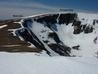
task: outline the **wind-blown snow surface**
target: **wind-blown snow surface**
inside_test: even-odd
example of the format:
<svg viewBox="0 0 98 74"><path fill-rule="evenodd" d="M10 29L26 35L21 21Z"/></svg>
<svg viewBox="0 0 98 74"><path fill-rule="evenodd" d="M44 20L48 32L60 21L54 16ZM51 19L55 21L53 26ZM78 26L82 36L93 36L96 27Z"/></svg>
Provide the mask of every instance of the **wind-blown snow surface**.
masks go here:
<svg viewBox="0 0 98 74"><path fill-rule="evenodd" d="M46 56L48 55L43 52L42 54L28 53L8 53L0 52L0 74L98 74L98 58L84 57L86 58L82 57L68 57L58 56L52 57Z"/></svg>

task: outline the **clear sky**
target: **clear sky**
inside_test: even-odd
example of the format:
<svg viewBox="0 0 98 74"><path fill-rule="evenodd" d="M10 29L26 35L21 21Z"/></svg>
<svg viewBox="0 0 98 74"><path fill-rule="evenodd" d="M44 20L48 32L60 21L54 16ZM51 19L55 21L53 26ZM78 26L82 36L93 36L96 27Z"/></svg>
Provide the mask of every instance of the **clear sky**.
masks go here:
<svg viewBox="0 0 98 74"><path fill-rule="evenodd" d="M27 16L28 15L29 15L42 12L43 11L47 11L45 12L56 10L60 8L70 8L75 9L79 10L77 9L82 10L86 10L98 12L98 0L0 0L0 18L4 18L9 17L13 14L23 14Z"/></svg>

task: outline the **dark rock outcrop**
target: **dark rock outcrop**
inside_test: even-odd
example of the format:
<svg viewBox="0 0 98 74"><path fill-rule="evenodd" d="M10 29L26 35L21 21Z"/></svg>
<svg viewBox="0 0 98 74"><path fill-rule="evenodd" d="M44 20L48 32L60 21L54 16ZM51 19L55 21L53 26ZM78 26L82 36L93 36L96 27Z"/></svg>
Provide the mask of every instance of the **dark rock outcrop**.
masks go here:
<svg viewBox="0 0 98 74"><path fill-rule="evenodd" d="M93 27L87 26L84 31L84 33L89 33L93 32Z"/></svg>
<svg viewBox="0 0 98 74"><path fill-rule="evenodd" d="M53 33L49 33L48 37L53 38L57 43L57 44L61 42L58 36L54 31Z"/></svg>
<svg viewBox="0 0 98 74"><path fill-rule="evenodd" d="M70 56L71 48L70 47L58 44L49 44L49 47L56 52L60 54L58 55L65 56Z"/></svg>
<svg viewBox="0 0 98 74"><path fill-rule="evenodd" d="M76 13L68 13L66 14L61 14L59 18L59 24L64 24L68 25L68 24L73 22L75 19L76 21L77 15Z"/></svg>
<svg viewBox="0 0 98 74"><path fill-rule="evenodd" d="M78 50L79 50L80 45L76 45L78 46L74 46L71 48Z"/></svg>
<svg viewBox="0 0 98 74"><path fill-rule="evenodd" d="M98 37L97 37L93 40L96 45L98 38Z"/></svg>

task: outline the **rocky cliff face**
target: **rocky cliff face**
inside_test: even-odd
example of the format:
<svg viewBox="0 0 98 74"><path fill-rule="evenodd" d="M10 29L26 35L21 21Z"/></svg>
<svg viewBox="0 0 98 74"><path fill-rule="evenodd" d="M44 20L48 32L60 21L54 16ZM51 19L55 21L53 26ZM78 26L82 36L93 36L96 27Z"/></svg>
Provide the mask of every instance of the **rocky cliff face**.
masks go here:
<svg viewBox="0 0 98 74"><path fill-rule="evenodd" d="M96 32L95 27L96 26L98 25L96 16L94 15L86 15L82 16L83 14L79 13L81 14L75 13L57 13L55 14L44 14L36 16L29 17L21 20L21 28L17 29L15 32L16 36L21 38L25 41L28 42L29 42L34 45L34 46L38 48L46 51L48 55L54 55L54 54L58 55L69 56L73 56L78 55L76 54L80 52L80 50L86 50L85 48L89 49L88 48L88 46L93 43L94 44L95 44L95 45L94 49L97 45L94 43L97 43L97 36ZM86 43L88 43L88 40L90 38L91 40L89 42L91 41L91 43L89 43L90 44L86 46L85 42L86 40ZM95 37L94 39L89 37L89 35L90 37L90 35ZM94 16L93 18L89 18L89 16ZM86 37L85 41L83 41L84 39ZM96 51L97 53L97 49L96 47ZM80 48L83 47L84 49ZM82 37L83 37L84 37L83 39Z"/></svg>
<svg viewBox="0 0 98 74"><path fill-rule="evenodd" d="M10 34L13 34L13 39L16 38L20 39L20 41L24 42L32 46L31 48L30 46L30 51L34 49L36 46L37 50L38 51L45 50L47 54L51 56L55 55L70 56L97 56L98 50L98 14L82 13L65 12L63 13L44 14L33 16L27 17L20 20L16 22L17 21L12 21L14 22L13 25L18 24L19 27L11 28L10 27L7 29ZM23 47L21 46L20 46L21 48ZM15 42L14 40L13 42ZM28 49L27 47L26 49ZM38 50L39 49L41 50Z"/></svg>

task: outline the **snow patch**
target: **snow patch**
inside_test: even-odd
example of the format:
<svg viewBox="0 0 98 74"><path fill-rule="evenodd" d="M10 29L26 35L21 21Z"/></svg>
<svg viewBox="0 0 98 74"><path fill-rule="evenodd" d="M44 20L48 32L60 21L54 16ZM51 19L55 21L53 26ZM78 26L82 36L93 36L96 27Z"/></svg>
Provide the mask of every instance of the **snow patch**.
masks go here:
<svg viewBox="0 0 98 74"><path fill-rule="evenodd" d="M2 25L1 24L0 29L7 27L9 25Z"/></svg>

